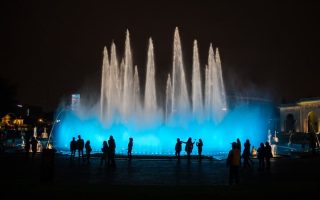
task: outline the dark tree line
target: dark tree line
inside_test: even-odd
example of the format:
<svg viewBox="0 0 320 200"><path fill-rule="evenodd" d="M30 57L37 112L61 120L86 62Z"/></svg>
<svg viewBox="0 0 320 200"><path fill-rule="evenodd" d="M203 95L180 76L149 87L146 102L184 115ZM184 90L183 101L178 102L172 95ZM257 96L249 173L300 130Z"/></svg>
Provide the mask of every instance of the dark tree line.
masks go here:
<svg viewBox="0 0 320 200"><path fill-rule="evenodd" d="M0 78L0 115L1 117L10 112L14 112L16 110L16 106L17 102L15 97L16 95L16 88L15 86L10 84L4 80L5 79Z"/></svg>

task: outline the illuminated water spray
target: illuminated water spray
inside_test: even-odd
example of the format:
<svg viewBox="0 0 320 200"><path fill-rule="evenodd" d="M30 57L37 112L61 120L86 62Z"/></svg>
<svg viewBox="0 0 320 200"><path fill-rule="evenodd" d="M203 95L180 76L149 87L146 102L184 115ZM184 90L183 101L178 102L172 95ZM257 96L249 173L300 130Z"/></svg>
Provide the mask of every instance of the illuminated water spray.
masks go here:
<svg viewBox="0 0 320 200"><path fill-rule="evenodd" d="M197 119L201 119L203 115L203 103L202 90L200 74L200 63L199 59L197 42L195 39L193 49L193 62L192 81L192 110L193 114Z"/></svg>
<svg viewBox="0 0 320 200"><path fill-rule="evenodd" d="M111 134L115 138L117 145L116 152L126 154L129 137L134 137L133 154L174 154L174 148L177 137L186 142L189 136L195 139L202 139L204 143L203 154L212 154L218 151L227 151L230 147L230 143L237 138L244 140L249 138L252 144L258 143L264 138L263 125L261 118L261 111L260 107L237 106L231 110L227 108L226 96L220 58L218 49L214 51L212 45L210 45L207 64L204 71L204 82L201 77L202 72L199 59L198 44L195 39L193 47L192 80L186 80L179 30L175 29L173 43L173 54L172 71L163 82L166 86L165 94L158 97L156 81L157 71L161 70L160 65L158 69L155 61L153 41L150 37L147 51L145 84L140 83L138 68L133 62L129 31L126 34L124 54L120 61L116 52L116 45L112 42L110 58L106 47L103 52L99 109L90 113L87 105L81 105L80 111L76 112L66 111L55 133L55 143L58 148L69 148L69 143L72 138L80 134L84 140L90 140L94 150L100 151L103 141L108 139ZM187 87L187 81L191 81L190 96ZM159 104L158 98L163 98L163 105ZM144 90L139 89L144 84ZM196 147L193 153L197 153Z"/></svg>
<svg viewBox="0 0 320 200"><path fill-rule="evenodd" d="M172 114L175 115L182 115L184 116L189 114L190 110L189 96L188 95L185 77L184 66L182 60L182 54L181 43L179 33L177 27L174 34L174 42L173 57L172 84Z"/></svg>

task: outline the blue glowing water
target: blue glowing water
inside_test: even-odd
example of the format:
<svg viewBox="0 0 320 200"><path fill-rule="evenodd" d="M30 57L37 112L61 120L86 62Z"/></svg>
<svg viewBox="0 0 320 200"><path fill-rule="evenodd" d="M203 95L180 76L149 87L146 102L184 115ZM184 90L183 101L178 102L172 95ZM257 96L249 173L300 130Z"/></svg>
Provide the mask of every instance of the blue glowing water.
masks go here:
<svg viewBox="0 0 320 200"><path fill-rule="evenodd" d="M63 150L69 150L69 145L72 138L80 135L85 141L90 140L93 150L99 152L101 151L103 141L108 139L111 134L114 137L117 145L116 150L116 154L126 154L129 140L129 137L133 137L134 141L133 150L133 154L158 155L174 155L176 139L179 138L183 141L187 141L190 136L192 140L201 138L204 144L203 151L203 155L212 155L218 152L227 152L231 147L230 143L239 138L242 143L242 148L246 139L249 139L252 145L257 147L259 143L267 141L267 129L266 125L267 115L267 108L260 106L239 105L235 108L228 111L223 119L219 124L215 124L209 121L200 122L184 116L184 122L177 123L175 119L172 120L173 123L161 124L153 124L153 126L145 127L143 121L129 121L125 124L115 123L108 127L104 127L100 121L98 115L94 115L82 117L71 111L66 112L60 117L60 121L56 126L53 134L53 138L56 148ZM195 146L192 154L197 154L197 148ZM182 154L186 153L182 150Z"/></svg>
<svg viewBox="0 0 320 200"><path fill-rule="evenodd" d="M129 30L126 34L124 55L119 63L116 47L112 42L110 58L106 47L104 50L101 79L100 110L90 114L88 106L83 104L76 112L64 111L59 122L54 130L53 138L55 147L68 150L71 139L80 135L85 140L90 140L93 150L100 153L103 141L108 139L111 135L115 138L117 146L116 150L117 154L126 154L128 142L130 137L134 138L133 154L156 155L174 155L176 139L179 138L184 142L190 137L195 141L201 138L204 144L203 149L203 154L212 155L218 152L227 152L230 148L230 143L238 138L243 142L248 138L255 147L261 142L266 141L268 110L265 106L252 104L241 105L239 102L236 107L230 109L227 104L220 58L218 48L214 53L213 44L209 45L208 62L205 69L205 80L201 80L201 71L198 50L197 41L194 41L193 54L192 86L191 95L189 95L183 62L182 49L178 27L174 32L172 73L168 75L166 90L165 97L165 104L160 106L158 102L157 89L155 82L156 71L152 38L149 39L144 94L141 93L137 66L134 67L130 41ZM192 154L197 154L196 145ZM140 98L144 96L144 102Z"/></svg>

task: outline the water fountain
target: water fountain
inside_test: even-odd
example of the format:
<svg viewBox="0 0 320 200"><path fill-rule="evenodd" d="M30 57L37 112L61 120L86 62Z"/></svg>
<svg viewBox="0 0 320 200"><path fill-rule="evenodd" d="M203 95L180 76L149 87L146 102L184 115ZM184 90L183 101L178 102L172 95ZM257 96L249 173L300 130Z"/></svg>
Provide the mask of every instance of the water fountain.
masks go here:
<svg viewBox="0 0 320 200"><path fill-rule="evenodd" d="M117 143L117 153L125 154L129 138L133 136L135 143L132 154L174 154L174 146L177 137L184 141L189 137L204 140L204 154L212 154L213 152L226 151L230 148L230 143L236 138L245 139L250 138L252 144L260 142L264 135L259 109L240 106L231 110L227 108L227 103L220 57L218 49L214 50L212 43L209 48L208 59L204 76L204 84L201 79L201 69L198 50L198 42L194 40L193 53L191 91L189 96L182 54L182 50L179 32L177 27L174 33L172 73L167 75L166 86L166 91L164 95L164 105L159 105L156 82L157 68L155 63L153 42L150 37L147 53L146 73L144 94L141 94L140 85L140 80L138 72L138 66L134 67L131 47L129 30L126 34L124 55L119 63L116 51L116 45L112 42L110 58L106 46L103 51L100 97L99 104L100 109L90 113L85 105L81 105L82 112L66 112L55 134L56 147L68 148L71 138L80 134L85 140L89 139L94 150L100 151L103 140L107 140L109 136L113 135Z"/></svg>

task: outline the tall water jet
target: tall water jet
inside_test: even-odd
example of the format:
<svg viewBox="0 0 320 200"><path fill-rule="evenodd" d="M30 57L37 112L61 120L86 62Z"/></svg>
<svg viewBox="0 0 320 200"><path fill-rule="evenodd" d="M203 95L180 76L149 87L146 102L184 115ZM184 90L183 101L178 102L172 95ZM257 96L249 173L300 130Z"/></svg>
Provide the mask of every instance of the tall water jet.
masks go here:
<svg viewBox="0 0 320 200"><path fill-rule="evenodd" d="M215 53L215 58L217 69L217 73L219 85L219 91L218 93L220 96L221 107L223 111L225 111L227 110L226 96L225 87L224 85L222 72L221 61L219 51L217 47ZM225 112L222 114L224 115ZM223 117L222 115L221 117Z"/></svg>
<svg viewBox="0 0 320 200"><path fill-rule="evenodd" d="M206 71L206 77L207 81L206 86L206 104L207 116L212 120L216 122L220 121L226 107L226 104L224 95L225 95L223 90L222 92L222 88L224 89L223 83L222 80L222 75L221 68L219 71L218 66L216 62L212 45L211 43L209 48L208 63L208 67Z"/></svg>
<svg viewBox="0 0 320 200"><path fill-rule="evenodd" d="M166 84L166 93L165 114L165 121L168 122L170 118L172 111L172 91L171 78L169 73L168 76Z"/></svg>
<svg viewBox="0 0 320 200"><path fill-rule="evenodd" d="M205 112L205 116L208 120L210 116L209 115L210 111L209 113L210 107L210 80L209 76L210 76L209 72L209 68L207 64L205 67L205 88L204 92L205 94L204 96L205 100L204 98L205 106L204 104Z"/></svg>
<svg viewBox="0 0 320 200"><path fill-rule="evenodd" d="M238 137L242 140L249 138L252 144L257 144L254 140L259 142L264 140L260 117L262 112L257 108L240 107L236 109L228 110L227 117L221 117L226 112L221 110L226 108L226 104L220 58L218 50L214 53L212 45L210 47L204 82L201 79L198 45L195 40L193 47L192 80L186 80L182 56L181 42L178 30L176 28L174 36L172 72L162 82L166 81L166 89L165 94L159 94L165 98L162 108L158 103L159 98L155 81L156 81L154 52L152 40L149 40L148 56L146 66L146 79L140 79L137 66L133 67L130 39L128 30L126 36L124 54L118 57L116 53L116 45L112 43L110 56L106 48L104 50L101 79L100 113L96 112L85 112L89 109L82 104L80 109L85 115L80 116L78 112L69 111L61 113L61 121L54 131L58 132L55 138L57 148L69 150L70 139L79 134L86 140L90 140L93 150L97 152L101 152L101 144L112 134L117 142L117 153L126 154L128 138L133 137L135 141L134 154L145 154L158 155L162 154L173 155L172 147L178 137L185 141L188 137L201 138L206 143L203 153L210 155L214 152L226 151L230 148L228 144ZM188 96L186 81L191 82L192 95ZM144 94L141 93L140 86L145 86ZM202 85L206 86L202 92ZM140 84L141 80L147 81ZM203 98L205 103L203 106ZM206 116L206 120L202 120Z"/></svg>
<svg viewBox="0 0 320 200"><path fill-rule="evenodd" d="M111 57L108 76L107 87L108 88L107 95L107 119L109 123L113 121L115 119L112 117L116 116L119 111L120 107L119 103L120 99L120 92L118 75L119 73L117 56L116 51L116 47L114 43L115 42L112 42L111 49Z"/></svg>
<svg viewBox="0 0 320 200"><path fill-rule="evenodd" d="M125 121L127 120L129 114L131 114L131 105L130 107L131 102L133 86L132 81L133 77L132 72L132 56L130 44L130 39L129 32L127 29L125 45L124 65L124 80L123 87L122 106L122 116Z"/></svg>
<svg viewBox="0 0 320 200"><path fill-rule="evenodd" d="M107 112L106 103L107 93L106 95L107 90L106 85L108 73L109 67L109 63L108 52L106 47L104 47L103 54L102 72L101 80L100 101L100 117L101 121L104 121L105 119L105 113Z"/></svg>
<svg viewBox="0 0 320 200"><path fill-rule="evenodd" d="M206 95L207 95L206 99L208 100L207 105L208 106L206 109L207 113L207 117L208 115L209 119L213 119L215 117L213 116L215 111L214 107L216 106L215 103L215 93L216 91L214 87L216 86L214 83L215 69L216 69L215 65L214 56L214 52L212 46L212 44L210 44L208 56L208 63L207 78L208 78L207 82Z"/></svg>
<svg viewBox="0 0 320 200"><path fill-rule="evenodd" d="M150 115L155 115L157 110L156 90L155 83L155 69L154 56L153 43L151 37L149 40L148 54L147 61L146 84L145 85L144 108L144 110L145 114Z"/></svg>
<svg viewBox="0 0 320 200"><path fill-rule="evenodd" d="M192 81L192 109L194 117L195 117L199 120L202 117L203 113L203 103L202 90L200 72L200 63L199 59L197 42L195 39L193 49L193 62Z"/></svg>
<svg viewBox="0 0 320 200"><path fill-rule="evenodd" d="M181 43L178 28L175 29L174 38L173 59L172 83L172 114L174 115L178 115L182 116L188 114L189 114L190 109L189 98L186 84L184 68L182 60L182 54Z"/></svg>
<svg viewBox="0 0 320 200"><path fill-rule="evenodd" d="M119 95L121 100L119 101L120 105L119 109L122 105L122 101L121 101L123 98L124 82L124 75L125 67L124 60L122 57L120 65L120 70L118 75L119 87L119 91L120 95ZM122 111L122 109L119 110Z"/></svg>
<svg viewBox="0 0 320 200"><path fill-rule="evenodd" d="M140 84L138 72L137 68L137 64L135 67L133 81L133 111L138 114L141 110L140 89Z"/></svg>

